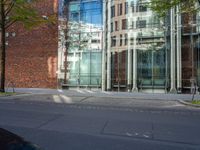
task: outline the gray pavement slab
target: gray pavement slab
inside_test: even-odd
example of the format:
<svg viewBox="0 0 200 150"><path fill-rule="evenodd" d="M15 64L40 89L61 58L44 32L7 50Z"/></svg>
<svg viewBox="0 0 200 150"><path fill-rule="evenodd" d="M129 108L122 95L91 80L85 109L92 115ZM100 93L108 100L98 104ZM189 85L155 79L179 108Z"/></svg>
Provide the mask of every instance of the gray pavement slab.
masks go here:
<svg viewBox="0 0 200 150"><path fill-rule="evenodd" d="M100 97L90 97L86 99L81 101L81 103L86 104L92 104L105 105L116 106L133 107L157 107L161 108L166 107L164 108L178 106L183 106L183 105L176 101L169 100L163 101L156 100L152 99L153 100L147 100L139 99L139 100L134 98L130 99L132 98L125 99L127 98L122 98L108 97L104 98Z"/></svg>
<svg viewBox="0 0 200 150"><path fill-rule="evenodd" d="M23 95L15 97L8 97L0 98L0 102L5 102L1 99L7 100L6 102L18 102L35 103L48 103L52 104L75 105L80 105L85 106L90 105L90 107L92 107L91 105L100 106L117 107L121 107L126 108L124 107L133 108L139 107L144 108L156 108L160 109L164 108L168 109L185 107L185 105L178 103L180 102L169 100L164 100L166 101L160 100L149 100L126 98L105 97L95 97L91 96L85 97L69 96L60 94L56 95L44 94L32 94L30 95Z"/></svg>
<svg viewBox="0 0 200 150"><path fill-rule="evenodd" d="M21 95L6 97L6 99L13 99L14 96L15 100L26 101L39 101L46 102L63 103L70 104L78 102L80 102L86 98L87 97L78 96L80 97L76 96L69 96L61 94L27 94L25 95L23 94ZM5 97L4 98L5 100Z"/></svg>
<svg viewBox="0 0 200 150"><path fill-rule="evenodd" d="M166 93L168 94L152 93L145 93L137 92L139 93L133 92L115 92L111 91L111 92L106 91L102 91L99 89L95 90L85 89L72 89L68 90L56 89L51 89L33 88L16 88L15 91L20 93L24 93L41 94L60 94L68 96L80 96L85 97L89 96L98 97L106 97L125 98L129 98L142 99L153 100L151 99L166 100L190 100L192 99L192 95L190 94L172 94ZM195 99L200 99L200 95L197 93L194 98ZM12 89L8 89L8 91L12 91Z"/></svg>

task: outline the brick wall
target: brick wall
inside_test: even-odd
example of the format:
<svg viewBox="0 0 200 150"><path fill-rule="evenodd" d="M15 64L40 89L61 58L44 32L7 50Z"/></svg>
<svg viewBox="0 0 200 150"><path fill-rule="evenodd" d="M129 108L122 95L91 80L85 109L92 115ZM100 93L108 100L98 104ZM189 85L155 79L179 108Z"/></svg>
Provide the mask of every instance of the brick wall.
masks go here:
<svg viewBox="0 0 200 150"><path fill-rule="evenodd" d="M58 24L47 24L37 28L30 31L24 29L22 24L16 24L9 29L9 33L16 32L16 37L9 36L8 40L9 44L6 51L6 85L12 81L16 87L37 88L57 88L57 77L56 73L57 69L57 54L58 28ZM52 14L57 13L57 0L43 0L35 4L41 15L48 15Z"/></svg>

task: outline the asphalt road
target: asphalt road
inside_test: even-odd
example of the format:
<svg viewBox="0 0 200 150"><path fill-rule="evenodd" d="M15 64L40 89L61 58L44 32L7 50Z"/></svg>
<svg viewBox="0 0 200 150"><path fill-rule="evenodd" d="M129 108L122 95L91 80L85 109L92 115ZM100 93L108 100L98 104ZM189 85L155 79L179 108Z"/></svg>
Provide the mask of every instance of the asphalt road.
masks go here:
<svg viewBox="0 0 200 150"><path fill-rule="evenodd" d="M200 110L196 108L187 107L179 104L174 101L154 101L131 99L126 100L122 98L122 99L97 97L67 97L59 95L52 95L31 95L18 97L0 98L0 126L9 130L40 146L46 150L129 150L200 150Z"/></svg>

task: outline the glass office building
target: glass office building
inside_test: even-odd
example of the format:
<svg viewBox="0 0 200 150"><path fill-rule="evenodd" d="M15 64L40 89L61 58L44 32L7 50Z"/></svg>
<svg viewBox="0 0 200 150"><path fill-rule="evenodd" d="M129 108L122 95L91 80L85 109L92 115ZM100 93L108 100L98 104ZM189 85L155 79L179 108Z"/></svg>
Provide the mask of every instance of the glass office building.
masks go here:
<svg viewBox="0 0 200 150"><path fill-rule="evenodd" d="M105 6L108 12L105 16L106 20L107 20L106 24L108 28L107 37L107 42L107 68L111 68L107 75L107 89L112 90L112 89L123 90L143 91L147 90L164 89L168 87L169 81L169 47L166 36L167 32L165 29L165 25L164 21L159 19L150 9L146 7L145 1L142 2L134 0L130 1L114 1L107 2Z"/></svg>
<svg viewBox="0 0 200 150"><path fill-rule="evenodd" d="M200 82L199 43L199 25L198 27L199 17L198 13L193 16L192 25L187 15L182 15L177 14L178 8L171 9L165 19L158 18L146 5L149 0L104 0L60 0L59 15L60 24L59 27L60 31L59 40L59 55L58 78L62 81L67 75L67 86L72 87L100 87L104 90L143 92L152 92L173 93L191 91L192 87L199 86ZM67 68L63 65L67 63Z"/></svg>

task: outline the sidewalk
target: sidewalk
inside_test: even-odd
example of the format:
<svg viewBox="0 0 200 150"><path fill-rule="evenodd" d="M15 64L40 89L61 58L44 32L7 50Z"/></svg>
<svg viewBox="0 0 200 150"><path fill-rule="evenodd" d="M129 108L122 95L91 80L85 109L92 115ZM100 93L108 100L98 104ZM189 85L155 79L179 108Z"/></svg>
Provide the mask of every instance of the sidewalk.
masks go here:
<svg viewBox="0 0 200 150"><path fill-rule="evenodd" d="M34 88L17 88L16 87L15 92L21 93L38 94L60 94L68 96L89 97L87 96L96 97L103 97L122 98L140 99L151 100L175 100L191 101L192 97L192 95L190 94L166 94L146 93L142 93L124 92L111 92L103 91L96 89L97 90L79 89L62 90L60 89L52 89ZM200 95L198 94L197 93L194 97L194 99L200 99ZM8 89L8 91L12 91L12 89Z"/></svg>
<svg viewBox="0 0 200 150"><path fill-rule="evenodd" d="M30 103L33 102L45 103L46 102L53 104L58 103L58 104L83 105L95 105L99 106L120 107L130 107L151 108L166 109L171 108L173 109L178 108L182 108L186 105L193 106L187 101L191 101L193 95L187 94L151 94L142 93L122 92L108 92L97 90L78 89L62 90L52 89L30 88L17 88L16 87L15 92L19 93L23 93L14 96L10 96L6 97L6 99L17 100L21 100L21 101ZM200 95L195 95L195 99L200 99Z"/></svg>

